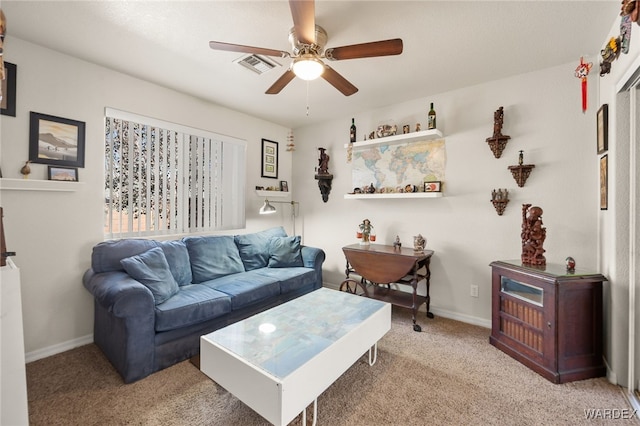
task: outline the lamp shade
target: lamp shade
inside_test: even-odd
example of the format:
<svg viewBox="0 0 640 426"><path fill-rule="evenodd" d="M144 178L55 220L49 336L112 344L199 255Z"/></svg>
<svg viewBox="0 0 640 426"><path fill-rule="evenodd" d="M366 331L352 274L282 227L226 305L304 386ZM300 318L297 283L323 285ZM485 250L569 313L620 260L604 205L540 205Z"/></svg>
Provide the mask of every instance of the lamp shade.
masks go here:
<svg viewBox="0 0 640 426"><path fill-rule="evenodd" d="M272 214L276 212L276 208L270 204L268 200L266 198L265 201L264 205L260 208L259 213L260 214Z"/></svg>
<svg viewBox="0 0 640 426"><path fill-rule="evenodd" d="M313 55L308 53L302 55L294 60L292 64L292 70L296 76L304 80L314 80L321 76L324 71L324 66L323 62Z"/></svg>

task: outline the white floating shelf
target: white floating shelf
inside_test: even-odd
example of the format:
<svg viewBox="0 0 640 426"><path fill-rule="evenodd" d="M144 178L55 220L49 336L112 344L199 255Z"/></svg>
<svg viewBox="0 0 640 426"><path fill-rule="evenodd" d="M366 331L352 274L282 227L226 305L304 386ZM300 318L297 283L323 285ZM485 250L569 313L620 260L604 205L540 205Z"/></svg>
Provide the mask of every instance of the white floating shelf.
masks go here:
<svg viewBox="0 0 640 426"><path fill-rule="evenodd" d="M410 198L438 198L443 197L443 192L416 192L414 193L385 193L363 194L345 194L344 197L346 199L388 199L393 198L397 199Z"/></svg>
<svg viewBox="0 0 640 426"><path fill-rule="evenodd" d="M279 191L259 190L255 190L256 194L260 197L267 198L286 198L290 197L291 192L283 191Z"/></svg>
<svg viewBox="0 0 640 426"><path fill-rule="evenodd" d="M442 132L436 129L431 129L418 132L403 134L399 134L391 136L346 144L343 146L347 148L351 145L355 149L369 146L382 145L388 145L411 142L418 141L441 139L443 136Z"/></svg>
<svg viewBox="0 0 640 426"><path fill-rule="evenodd" d="M83 184L82 182L72 182L62 181L44 180L22 179L0 178L0 190L34 191L46 191L69 192L74 192L79 190Z"/></svg>

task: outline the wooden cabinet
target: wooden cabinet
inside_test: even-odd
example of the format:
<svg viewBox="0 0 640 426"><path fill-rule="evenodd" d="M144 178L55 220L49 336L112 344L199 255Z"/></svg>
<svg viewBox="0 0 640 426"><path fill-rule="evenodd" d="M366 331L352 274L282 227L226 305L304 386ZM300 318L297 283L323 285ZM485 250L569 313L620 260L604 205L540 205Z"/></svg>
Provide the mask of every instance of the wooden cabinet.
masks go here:
<svg viewBox="0 0 640 426"><path fill-rule="evenodd" d="M524 266L518 261L492 261L492 328L490 343L554 383L563 383L606 375L602 356L603 344L602 331L603 325L602 284L607 279L600 274L576 269L574 273L567 273L565 265L548 264L544 267Z"/></svg>

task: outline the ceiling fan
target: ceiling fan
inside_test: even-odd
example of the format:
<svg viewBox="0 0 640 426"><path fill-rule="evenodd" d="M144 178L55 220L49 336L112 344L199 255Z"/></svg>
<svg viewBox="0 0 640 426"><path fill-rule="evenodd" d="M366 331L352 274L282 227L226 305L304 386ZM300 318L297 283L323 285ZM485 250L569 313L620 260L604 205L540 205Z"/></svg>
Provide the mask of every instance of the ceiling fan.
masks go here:
<svg viewBox="0 0 640 426"><path fill-rule="evenodd" d="M290 68L264 93L269 94L277 94L290 82L297 76L305 80L311 80L321 77L346 96L350 96L358 91L356 87L321 60L326 59L333 61L362 58L397 55L403 52L403 42L399 38L331 48L324 50L328 37L326 31L321 27L315 24L315 7L314 0L289 0L290 7L294 25L289 34L289 40L292 45L292 53L279 50L241 45L210 40L209 45L212 49L280 57L293 59Z"/></svg>

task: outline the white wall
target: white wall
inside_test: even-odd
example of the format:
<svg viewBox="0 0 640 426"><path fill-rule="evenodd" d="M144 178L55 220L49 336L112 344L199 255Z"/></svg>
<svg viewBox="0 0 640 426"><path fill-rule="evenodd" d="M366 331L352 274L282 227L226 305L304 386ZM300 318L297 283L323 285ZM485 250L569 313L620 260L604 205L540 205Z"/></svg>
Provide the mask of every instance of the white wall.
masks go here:
<svg viewBox="0 0 640 426"><path fill-rule="evenodd" d="M617 94L618 86L625 82L627 73L637 68L640 64L640 28L633 23L629 54L620 54L618 59L613 62L610 73L598 79L599 88L597 106L608 103L609 113L609 146L608 153L609 175L609 210L598 212L599 262L602 272L610 279L605 294L605 313L609 320L605 325L605 353L610 369L610 381L629 387L628 378L629 298L629 140L624 135L624 127L628 127L629 120L628 113L618 109L616 101L626 96ZM617 37L620 32L620 18L612 24L609 37ZM636 186L639 179L635 176ZM602 42L602 48L608 40Z"/></svg>
<svg viewBox="0 0 640 426"><path fill-rule="evenodd" d="M0 204L4 209L4 223L8 248L18 253L14 260L21 269L26 359L31 360L91 339L93 328L93 299L81 284L82 273L89 267L92 246L103 240L103 184L104 108L108 106L243 139L248 142L247 183L247 230L256 230L278 222L263 224L256 216L260 201L252 190L255 185L271 185L275 181L260 178L261 137L281 142L281 152L286 144L287 128L220 107L189 96L100 67L15 38L7 37L5 61L17 64L17 117L1 116L0 166L5 178L20 178L20 168L28 158L29 112L33 111L86 122L86 151L85 168L79 169L80 190L76 192L0 191ZM291 156L280 155L280 179L290 180ZM46 179L46 165L32 164L30 179ZM226 84L213 80L210 84Z"/></svg>
<svg viewBox="0 0 640 426"><path fill-rule="evenodd" d="M425 129L429 102L435 102L438 125L445 135L447 160L444 198L434 199L344 200L343 195L352 190L351 172L343 146L347 141L351 117L294 130L297 149L294 156L293 177L297 184L293 197L300 201L305 243L323 248L328 255L324 268L325 281L337 285L344 279L345 262L341 247L354 243L356 225L368 217L376 228L379 243L391 244L397 234L405 246L412 247L412 236L420 233L427 238L427 248L435 251L431 266L431 302L434 313L488 326L491 319L490 262L499 259L519 259L521 252L521 205L526 202L542 207L547 236L544 246L548 263L563 263L567 256L575 257L578 268L596 269L598 171L595 150L595 101L585 115L581 112L580 83L573 75L576 63L562 66L390 106L385 109L360 112L354 115L360 140L380 123L392 118L399 127L410 123L412 131L418 121ZM314 168L317 164L317 149L322 145L330 155L329 172L334 175L333 188L328 202L323 204L314 176ZM512 136L500 159L495 159L486 141L493 133L493 112L502 105L505 109L503 134ZM523 188L518 188L507 167L518 164L518 150L524 150L525 164L534 164L535 168ZM498 216L490 201L493 188L508 188L511 200L502 216ZM470 297L471 284L479 285L479 298ZM595 84L590 89L593 99Z"/></svg>

